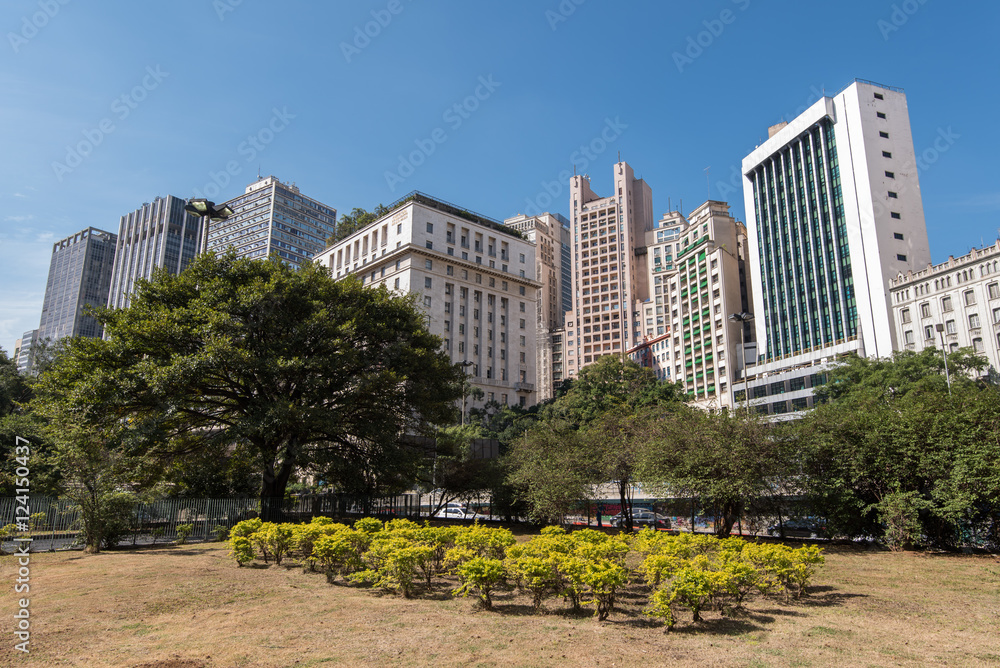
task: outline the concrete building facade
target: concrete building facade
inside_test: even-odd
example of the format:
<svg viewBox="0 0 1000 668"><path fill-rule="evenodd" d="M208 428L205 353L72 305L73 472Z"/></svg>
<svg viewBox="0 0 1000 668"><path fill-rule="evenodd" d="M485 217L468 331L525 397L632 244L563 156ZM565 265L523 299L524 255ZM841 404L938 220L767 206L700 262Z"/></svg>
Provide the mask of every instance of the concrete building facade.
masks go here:
<svg viewBox="0 0 1000 668"><path fill-rule="evenodd" d="M822 98L794 120L769 128L769 138L743 160L745 206L747 214L756 338L760 346L759 363L749 371L751 398L763 412L782 413L812 406L812 383L824 380L822 370L839 356L851 352L866 356L889 356L895 347L895 331L887 289L891 278L927 265L930 255L905 94L900 89L858 80L834 96Z"/></svg>
<svg viewBox="0 0 1000 668"><path fill-rule="evenodd" d="M1000 370L1000 239L994 244L971 252L959 258L950 257L946 262L902 274L891 280L889 286L894 315L895 334L901 350L919 351L929 347L944 348L950 352L967 346L988 360L994 374Z"/></svg>
<svg viewBox="0 0 1000 668"><path fill-rule="evenodd" d="M169 195L165 198L157 197L150 203L145 203L138 209L121 217L119 227L112 279L107 305L112 308L122 308L128 306L137 280L151 278L154 270L162 268L175 275L183 271L198 253L201 246L202 219L184 211L185 200Z"/></svg>
<svg viewBox="0 0 1000 668"><path fill-rule="evenodd" d="M536 360L538 402L553 398L557 373L562 380L562 361L561 339L565 313L571 306L570 234L567 221L563 216L546 212L537 216L520 215L503 220L505 225L522 233L535 247L535 278L541 286L538 292L536 327L537 331Z"/></svg>
<svg viewBox="0 0 1000 668"><path fill-rule="evenodd" d="M101 324L92 316L87 313L88 308L103 307L108 303L113 268L116 256L117 235L91 227L54 243L40 321L36 337L37 341L56 341L64 337L82 336L99 338L104 333Z"/></svg>
<svg viewBox="0 0 1000 668"><path fill-rule="evenodd" d="M470 382L485 393L477 407L490 401L531 407L536 401L536 331L538 292L542 285L536 280L535 245L502 223L416 191L388 207L390 212L319 254L315 259L337 278L355 274L367 285L382 285L401 293L416 293L432 333L442 338L444 349L455 363L466 364Z"/></svg>
<svg viewBox="0 0 1000 668"><path fill-rule="evenodd" d="M233 247L239 257L263 259L274 253L290 265L297 267L312 260L327 247L326 240L334 234L337 213L335 209L302 194L295 185L282 183L274 176L260 178L246 187L245 193L226 202L234 213L228 220L212 222L207 244L208 250L220 254Z"/></svg>
<svg viewBox="0 0 1000 668"><path fill-rule="evenodd" d="M571 263L573 288L572 307L565 315L566 377L575 377L581 369L606 355L624 356L628 350L642 343L642 327L637 305L649 299L649 293L645 233L653 227L651 188L643 180L635 177L632 169L626 162L614 164L614 188L612 196L600 197L592 191L588 176L574 175L570 182Z"/></svg>

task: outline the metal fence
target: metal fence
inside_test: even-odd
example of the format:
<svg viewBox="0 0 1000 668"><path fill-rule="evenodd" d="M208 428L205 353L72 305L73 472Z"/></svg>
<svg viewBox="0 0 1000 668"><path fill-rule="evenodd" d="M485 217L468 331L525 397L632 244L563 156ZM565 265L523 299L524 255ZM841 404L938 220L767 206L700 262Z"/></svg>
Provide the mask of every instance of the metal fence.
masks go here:
<svg viewBox="0 0 1000 668"><path fill-rule="evenodd" d="M126 518L127 527L117 545L152 545L174 541L179 538L178 526L182 526L188 543L224 539L230 528L239 521L256 517L275 522L306 522L316 515L349 520L365 516L379 517L385 519L399 517L417 519L431 516L430 496L412 493L388 497L362 497L334 494L304 495L273 502L256 498L218 499L169 498L148 502L137 502ZM15 539L31 538L31 552L82 548L82 517L78 504L69 500L31 495L26 505L23 498L0 498L0 549L9 552L15 547ZM31 516L25 517L25 504Z"/></svg>

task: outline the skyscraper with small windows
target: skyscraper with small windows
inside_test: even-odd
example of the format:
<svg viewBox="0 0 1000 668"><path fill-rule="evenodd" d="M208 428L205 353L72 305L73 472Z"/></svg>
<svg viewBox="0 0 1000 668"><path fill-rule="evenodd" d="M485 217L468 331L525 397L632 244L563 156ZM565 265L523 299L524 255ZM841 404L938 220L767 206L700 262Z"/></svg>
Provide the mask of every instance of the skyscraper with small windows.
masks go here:
<svg viewBox="0 0 1000 668"><path fill-rule="evenodd" d="M102 307L107 304L116 252L117 235L90 227L54 243L40 321L34 343L46 341L53 342L64 337L82 336L100 338L103 332L101 324L88 312L88 308Z"/></svg>
<svg viewBox="0 0 1000 668"><path fill-rule="evenodd" d="M630 352L630 356L642 365L652 368L659 379L679 382L692 403L704 408L732 407L731 387L743 365L742 343L753 342L752 332L740 330L729 318L730 314L746 312L751 298L750 287L746 279L746 227L731 216L727 202L707 201L685 217L679 212L669 212L646 233L647 255L651 258L649 283L653 288L651 298L642 305L645 341Z"/></svg>
<svg viewBox="0 0 1000 668"><path fill-rule="evenodd" d="M295 268L312 260L327 247L326 240L334 234L337 213L335 209L302 194L296 185L283 183L273 176L266 176L245 187L245 193L226 202L234 213L228 220L211 222L207 247L210 252L222 253L231 247L241 257L264 259L273 253Z"/></svg>
<svg viewBox="0 0 1000 668"><path fill-rule="evenodd" d="M928 265L930 256L905 93L898 88L857 80L838 93L821 99L792 121L769 128L769 138L743 159L744 193L753 281L753 314L761 356L749 379L751 396L760 411L783 413L811 406L813 382L822 382L822 366L849 352L876 357L890 356L896 344L888 287L891 277Z"/></svg>
<svg viewBox="0 0 1000 668"><path fill-rule="evenodd" d="M120 220L112 279L107 305L112 308L123 308L129 306L137 279L151 279L155 270L162 268L172 274L180 274L199 252L202 232L202 219L184 211L186 201L169 194L166 198L158 197L132 212L122 216Z"/></svg>
<svg viewBox="0 0 1000 668"><path fill-rule="evenodd" d="M537 387L538 401L544 401L554 396L556 377L562 380L563 366L563 356L561 344L565 312L571 307L570 238L568 222L563 216L546 212L536 216L519 215L505 220L504 224L522 233L535 247L535 279L542 285L538 291L536 330L537 342L536 351Z"/></svg>
<svg viewBox="0 0 1000 668"><path fill-rule="evenodd" d="M631 167L625 161L614 164L614 190L610 196L600 197L591 190L589 176L573 175L570 184L570 207L571 259L573 288L572 307L566 314L565 348L567 377L575 377L582 368L606 355L625 356L627 350L642 342L641 312L637 309L649 296L645 233L653 227L651 188L642 179L636 178Z"/></svg>

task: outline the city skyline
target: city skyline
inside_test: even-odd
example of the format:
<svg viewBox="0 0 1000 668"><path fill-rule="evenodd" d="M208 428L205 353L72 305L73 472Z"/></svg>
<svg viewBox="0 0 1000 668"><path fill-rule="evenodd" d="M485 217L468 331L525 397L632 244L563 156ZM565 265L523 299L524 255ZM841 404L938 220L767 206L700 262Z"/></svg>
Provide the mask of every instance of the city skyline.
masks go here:
<svg viewBox="0 0 1000 668"><path fill-rule="evenodd" d="M8 50L0 68L8 92L2 108L5 153L0 234L4 290L0 302L0 344L9 354L17 337L38 325L52 243L89 226L112 230L121 215L158 196L207 196L220 203L239 195L256 174L275 174L340 212L386 204L414 189L459 202L497 219L546 211L568 215L569 178L574 171L594 177L596 191L620 154L652 188L654 219L673 208L688 212L707 199L727 201L735 218L746 222L739 170L742 158L767 139L767 126L793 118L823 95L833 95L857 77L903 88L907 94L932 260L939 263L996 239L1000 200L991 148L1000 143L1000 131L987 115L999 93L972 80L973 72L996 61L999 51L988 31L1000 14L998 8L910 3L844 3L834 15L827 8L736 0L680 8L640 2L624 7L595 2L510 3L504 6L370 2L330 7L290 2L278 16L247 3L225 0L158 7L107 7L15 1L0 10ZM814 58L790 58L782 35L808 24ZM121 37L140 30L172 36L122 45ZM755 76L751 63L776 63L781 75ZM212 43L209 56L181 45ZM517 45L523 41L536 45L526 54Z"/></svg>

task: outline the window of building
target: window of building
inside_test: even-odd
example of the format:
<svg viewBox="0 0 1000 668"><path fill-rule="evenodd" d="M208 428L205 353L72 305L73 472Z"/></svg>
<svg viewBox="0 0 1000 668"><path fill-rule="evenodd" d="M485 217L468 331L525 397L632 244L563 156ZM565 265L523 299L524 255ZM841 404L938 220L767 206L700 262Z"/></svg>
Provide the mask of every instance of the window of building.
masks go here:
<svg viewBox="0 0 1000 668"><path fill-rule="evenodd" d="M891 158L892 156L891 152L887 151L882 151L882 153L883 157L887 158Z"/></svg>
<svg viewBox="0 0 1000 668"><path fill-rule="evenodd" d="M993 322L996 323L1000 324L1000 308L994 308L992 312L992 314Z"/></svg>
<svg viewBox="0 0 1000 668"><path fill-rule="evenodd" d="M903 323L907 323L911 322L911 314L909 308L905 308L901 310L901 318Z"/></svg>
<svg viewBox="0 0 1000 668"><path fill-rule="evenodd" d="M894 233L894 239L898 240L902 240L904 239L904 235L901 233Z"/></svg>
<svg viewBox="0 0 1000 668"><path fill-rule="evenodd" d="M897 254L897 260L905 262L906 260L907 262L907 256L904 254Z"/></svg>
<svg viewBox="0 0 1000 668"><path fill-rule="evenodd" d="M431 296L425 296L424 299L424 306L427 308L431 308L432 303L432 299Z"/></svg>
<svg viewBox="0 0 1000 668"><path fill-rule="evenodd" d="M884 131L880 131L878 135L882 138L889 138L889 133Z"/></svg>
<svg viewBox="0 0 1000 668"><path fill-rule="evenodd" d="M425 284L425 289L429 289L432 288L432 278L430 277L425 277L424 286Z"/></svg>
<svg viewBox="0 0 1000 668"><path fill-rule="evenodd" d="M947 334L956 334L956 323L954 319L946 321L945 328Z"/></svg>
<svg viewBox="0 0 1000 668"><path fill-rule="evenodd" d="M914 341L913 332L912 330L905 330L904 333L904 342L911 345Z"/></svg>
<svg viewBox="0 0 1000 668"><path fill-rule="evenodd" d="M1000 298L1000 284L996 283L992 283L987 286L988 298L992 300Z"/></svg>
<svg viewBox="0 0 1000 668"><path fill-rule="evenodd" d="M924 330L925 340L930 340L934 338L934 328L931 326L925 326Z"/></svg>
<svg viewBox="0 0 1000 668"><path fill-rule="evenodd" d="M883 100L884 98L883 94L875 92L874 94L874 98L879 100Z"/></svg>
<svg viewBox="0 0 1000 668"><path fill-rule="evenodd" d="M973 313L968 316L969 327L973 329L980 327L980 320L978 314Z"/></svg>
<svg viewBox="0 0 1000 668"><path fill-rule="evenodd" d="M400 285L400 280L399 278L395 278L394 283L394 287L395 289L399 289Z"/></svg>
<svg viewBox="0 0 1000 668"><path fill-rule="evenodd" d="M524 318L520 319L519 326L520 329L525 329L526 325L526 322Z"/></svg>
<svg viewBox="0 0 1000 668"><path fill-rule="evenodd" d="M430 270L432 270L433 266L433 261L429 259L425 260L425 269Z"/></svg>
<svg viewBox="0 0 1000 668"><path fill-rule="evenodd" d="M894 178L894 172L890 171L885 171L884 173L887 178L895 179Z"/></svg>
<svg viewBox="0 0 1000 668"><path fill-rule="evenodd" d="M790 391L794 391L801 390L805 388L805 379L804 375L799 377L790 379L789 383Z"/></svg>
<svg viewBox="0 0 1000 668"><path fill-rule="evenodd" d="M894 219L901 219L901 214L897 212L890 212L891 218Z"/></svg>
<svg viewBox="0 0 1000 668"><path fill-rule="evenodd" d="M975 294L974 290L967 290L964 294L964 302L967 306L970 305L975 305L976 301Z"/></svg>
<svg viewBox="0 0 1000 668"><path fill-rule="evenodd" d="M886 114L882 112L877 112L876 114L878 119L886 119Z"/></svg>
<svg viewBox="0 0 1000 668"><path fill-rule="evenodd" d="M892 191L888 191L887 193L889 198L897 199L898 198L898 194L896 192Z"/></svg>
<svg viewBox="0 0 1000 668"><path fill-rule="evenodd" d="M949 312L953 310L951 296L946 296L941 299L942 309L943 312Z"/></svg>
<svg viewBox="0 0 1000 668"><path fill-rule="evenodd" d="M930 317L931 313L930 310L929 303L924 303L920 305L921 317L924 318Z"/></svg>
<svg viewBox="0 0 1000 668"><path fill-rule="evenodd" d="M973 339L973 347L975 352L979 353L984 352L984 347L982 338L977 337Z"/></svg>

